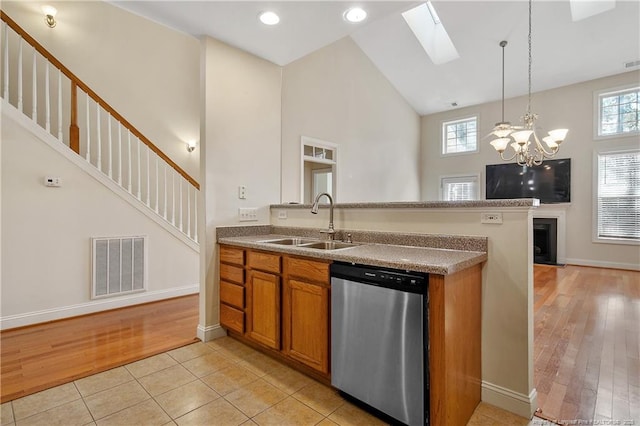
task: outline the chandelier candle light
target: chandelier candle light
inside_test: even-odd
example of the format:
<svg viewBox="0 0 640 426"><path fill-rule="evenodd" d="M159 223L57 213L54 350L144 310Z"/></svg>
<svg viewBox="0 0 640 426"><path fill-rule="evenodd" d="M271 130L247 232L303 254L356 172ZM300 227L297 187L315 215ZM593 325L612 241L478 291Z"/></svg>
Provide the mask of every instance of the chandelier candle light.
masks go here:
<svg viewBox="0 0 640 426"><path fill-rule="evenodd" d="M518 164L529 166L542 164L544 159L554 157L559 149L559 145L564 141L569 129L559 129L548 131L549 135L542 139L548 149L542 143L535 132L535 125L538 115L531 112L531 75L532 63L531 10L532 0L529 0L529 15L528 52L528 101L527 110L522 119L524 126L513 126L504 120L504 49L507 44L506 40L500 42L502 53L502 121L496 124L492 132L488 135L496 138L490 142L504 161L511 161L515 159ZM509 145L513 148L514 154L510 157L505 157L504 153Z"/></svg>

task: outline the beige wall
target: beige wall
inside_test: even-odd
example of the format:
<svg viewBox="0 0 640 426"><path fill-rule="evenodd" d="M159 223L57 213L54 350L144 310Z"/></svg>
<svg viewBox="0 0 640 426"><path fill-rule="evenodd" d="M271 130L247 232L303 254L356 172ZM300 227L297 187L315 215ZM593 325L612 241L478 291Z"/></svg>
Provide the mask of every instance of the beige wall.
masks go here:
<svg viewBox="0 0 640 426"><path fill-rule="evenodd" d="M281 67L211 38L205 38L201 41L202 55L202 154L202 169L204 173L203 189L205 210L200 241L204 241L204 248L201 252L201 278L200 332L204 332L218 324L218 293L216 274L215 227L238 224L238 207L258 207L258 223L269 224L269 204L278 203L280 192L280 177ZM245 185L247 189L247 199L238 199L238 185Z"/></svg>
<svg viewBox="0 0 640 426"><path fill-rule="evenodd" d="M44 25L40 2L22 1L2 1L2 9L59 60L129 121L190 175L199 181L199 149L190 154L186 151L185 144L189 139L199 141L199 44L196 38L175 31L102 1L56 1L46 3L58 8L57 25L53 30Z"/></svg>
<svg viewBox="0 0 640 426"><path fill-rule="evenodd" d="M594 92L640 82L640 72L635 71L533 94L532 101L532 111L541 114L537 125L546 130L561 127L569 128L570 132L557 157L572 159L571 204L544 205L540 208L541 212L547 209L566 211L566 233L567 237L566 258L567 263L609 267L636 268L640 267L640 246L597 243L592 242L592 226L594 219L592 212L594 195L593 166L594 151L598 149L616 149L627 146L640 146L639 136L602 140L594 140ZM480 140L480 153L443 158L440 154L440 129L443 121L475 114L479 116L479 138L488 134L501 115L500 102L485 104L422 117L421 123L423 188L422 195L423 200L438 200L439 177L446 174L480 173L483 185L482 198L484 193L485 165L500 163L501 159L486 139ZM505 120L519 124L520 116L526 111L526 96L505 100Z"/></svg>
<svg viewBox="0 0 640 426"><path fill-rule="evenodd" d="M282 109L282 202L300 201L301 160L300 137L306 136L338 144L337 162L337 199L341 202L418 200L420 188L419 175L419 116L381 74L351 38L346 37L285 66L283 70Z"/></svg>
<svg viewBox="0 0 640 426"><path fill-rule="evenodd" d="M527 209L467 209L335 209L335 229L353 229L391 231L416 233L488 236L488 259L483 268L482 309L482 360L483 400L527 417L531 416L536 407L533 377L533 288L531 211ZM328 222L328 209L321 209L317 216L306 209L287 209L287 220L278 219L279 208L272 208L271 223L278 226L295 226L325 228ZM480 224L481 212L495 212L503 213L503 225Z"/></svg>
<svg viewBox="0 0 640 426"><path fill-rule="evenodd" d="M2 221L1 314L2 326L9 328L196 292L199 284L198 262L199 258L197 250L182 242L144 214L41 140L25 127L3 112L1 141ZM91 301L91 237L112 237L134 235L148 235L148 292ZM44 187L44 176L61 177L62 186L58 188ZM27 125L35 126L38 131L45 132L27 119Z"/></svg>

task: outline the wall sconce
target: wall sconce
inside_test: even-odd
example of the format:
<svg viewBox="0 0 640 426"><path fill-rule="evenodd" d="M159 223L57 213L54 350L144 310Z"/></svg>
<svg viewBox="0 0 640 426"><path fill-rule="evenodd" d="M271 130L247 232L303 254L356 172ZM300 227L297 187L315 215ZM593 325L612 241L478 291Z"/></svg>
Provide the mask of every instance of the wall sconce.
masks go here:
<svg viewBox="0 0 640 426"><path fill-rule="evenodd" d="M57 11L54 7L47 5L43 6L42 7L42 11L45 15L45 22L50 28L54 28L56 26L56 22L55 17L57 13Z"/></svg>
<svg viewBox="0 0 640 426"><path fill-rule="evenodd" d="M186 146L187 151L190 153L194 151L196 147L196 143L195 141L191 141L187 143Z"/></svg>

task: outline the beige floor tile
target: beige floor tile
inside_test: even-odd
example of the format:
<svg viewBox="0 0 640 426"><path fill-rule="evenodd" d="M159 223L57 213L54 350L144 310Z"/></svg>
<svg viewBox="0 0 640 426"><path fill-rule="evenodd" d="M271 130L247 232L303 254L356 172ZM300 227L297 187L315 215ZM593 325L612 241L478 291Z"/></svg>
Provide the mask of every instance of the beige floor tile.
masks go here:
<svg viewBox="0 0 640 426"><path fill-rule="evenodd" d="M74 382L81 395L84 397L119 385L125 383L134 379L134 378L125 367L120 367L100 373L81 379L77 380Z"/></svg>
<svg viewBox="0 0 640 426"><path fill-rule="evenodd" d="M158 396L155 399L158 403L173 420L216 399L220 397L218 394L205 384L200 381L194 381Z"/></svg>
<svg viewBox="0 0 640 426"><path fill-rule="evenodd" d="M328 416L346 402L344 400L336 391L329 387L317 382L314 382L292 395L295 398L299 400L324 416Z"/></svg>
<svg viewBox="0 0 640 426"><path fill-rule="evenodd" d="M202 377L229 366L232 365L225 357L225 356L212 350L211 353L187 361L181 364L197 377Z"/></svg>
<svg viewBox="0 0 640 426"><path fill-rule="evenodd" d="M179 364L143 377L138 380L141 385L153 396L156 396L193 381L197 378L181 365Z"/></svg>
<svg viewBox="0 0 640 426"><path fill-rule="evenodd" d="M168 352L168 354L178 362L181 363L200 356L205 355L215 350L210 346L201 342L197 342Z"/></svg>
<svg viewBox="0 0 640 426"><path fill-rule="evenodd" d="M233 391L258 379L256 375L242 366L235 364L229 366L204 377L201 380L221 395L225 395Z"/></svg>
<svg viewBox="0 0 640 426"><path fill-rule="evenodd" d="M135 381L131 381L103 391L102 391L84 398L87 406L92 414L94 419L100 419L127 408L135 405L145 400L150 399L149 395L139 383Z"/></svg>
<svg viewBox="0 0 640 426"><path fill-rule="evenodd" d="M126 365L127 370L136 378L140 378L178 364L178 362L166 353L157 355Z"/></svg>
<svg viewBox="0 0 640 426"><path fill-rule="evenodd" d="M268 356L258 352L249 355L237 364L251 371L258 376L261 377L274 371L276 367L281 366L281 363L273 359Z"/></svg>
<svg viewBox="0 0 640 426"><path fill-rule="evenodd" d="M24 397L13 401L13 410L15 421L28 417L75 400L80 399L80 395L73 383L70 383L59 386Z"/></svg>
<svg viewBox="0 0 640 426"><path fill-rule="evenodd" d="M143 426L164 425L172 421L169 417L156 402L151 399L118 412L96 422L98 426L135 426L139 425Z"/></svg>
<svg viewBox="0 0 640 426"><path fill-rule="evenodd" d="M526 426L529 424L530 420L494 406L483 402L481 402L475 410L474 414L479 414L491 418L496 421L502 424L508 425L521 426Z"/></svg>
<svg viewBox="0 0 640 426"><path fill-rule="evenodd" d="M287 397L287 394L261 379L259 379L225 396L225 399L231 403L249 417L253 417L268 408Z"/></svg>
<svg viewBox="0 0 640 426"><path fill-rule="evenodd" d="M78 399L26 418L18 421L19 426L35 426L39 425L46 426L53 426L84 425L93 421L92 417L84 403L81 399Z"/></svg>
<svg viewBox="0 0 640 426"><path fill-rule="evenodd" d="M363 410L348 402L346 402L329 416L329 419L341 426L366 426L385 425L386 423Z"/></svg>
<svg viewBox="0 0 640 426"><path fill-rule="evenodd" d="M263 377L263 379L288 394L292 394L309 385L316 382L314 380L285 365L280 365L275 367L272 371Z"/></svg>
<svg viewBox="0 0 640 426"><path fill-rule="evenodd" d="M482 414L479 414L475 412L474 413L467 424L467 426L498 426L501 424L494 419L493 419Z"/></svg>
<svg viewBox="0 0 640 426"><path fill-rule="evenodd" d="M337 426L337 424L327 418L324 418L323 420L319 422L316 426Z"/></svg>
<svg viewBox="0 0 640 426"><path fill-rule="evenodd" d="M219 339L206 343L212 348L228 357L231 360L237 362L257 352L256 350L232 338L227 337L225 338Z"/></svg>
<svg viewBox="0 0 640 426"><path fill-rule="evenodd" d="M244 414L223 398L218 399L195 410L175 420L179 426L201 426L205 425L228 426L234 426L239 425L249 420Z"/></svg>
<svg viewBox="0 0 640 426"><path fill-rule="evenodd" d="M11 402L7 402L0 405L0 425L4 426L10 424L14 422L14 418L12 405Z"/></svg>
<svg viewBox="0 0 640 426"><path fill-rule="evenodd" d="M317 424L325 417L294 398L289 397L264 411L251 419L260 426L278 426L282 425L301 426L307 425L311 426Z"/></svg>

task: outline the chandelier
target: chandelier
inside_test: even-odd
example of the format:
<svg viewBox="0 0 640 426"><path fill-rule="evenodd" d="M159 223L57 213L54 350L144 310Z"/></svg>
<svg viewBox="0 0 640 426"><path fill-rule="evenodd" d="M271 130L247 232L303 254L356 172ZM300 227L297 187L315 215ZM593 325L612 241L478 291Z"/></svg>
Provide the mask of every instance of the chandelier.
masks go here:
<svg viewBox="0 0 640 426"><path fill-rule="evenodd" d="M557 154L560 145L565 139L568 129L558 129L549 131L547 136L542 139L546 146L541 142L535 131L535 122L538 118L537 114L531 112L531 79L532 61L531 12L532 0L529 0L528 67L528 99L527 110L522 118L523 126L514 126L504 120L504 51L507 41L501 41L500 45L502 49L502 121L496 124L493 130L487 137L491 136L496 138L489 143L496 149L504 161L516 160L517 164L529 166L542 164L544 158L552 158ZM514 152L512 156L505 158L505 152L510 145Z"/></svg>

